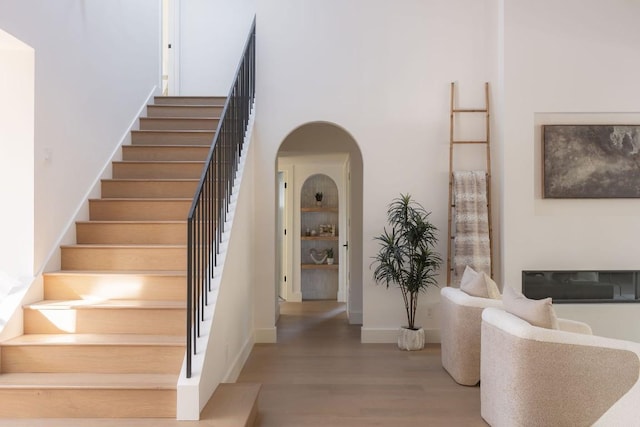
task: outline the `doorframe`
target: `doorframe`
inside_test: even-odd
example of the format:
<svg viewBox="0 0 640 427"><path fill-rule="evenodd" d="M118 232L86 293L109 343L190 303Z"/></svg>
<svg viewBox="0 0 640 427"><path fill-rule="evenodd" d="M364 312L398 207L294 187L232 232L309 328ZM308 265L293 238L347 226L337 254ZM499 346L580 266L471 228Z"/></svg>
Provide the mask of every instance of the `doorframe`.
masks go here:
<svg viewBox="0 0 640 427"><path fill-rule="evenodd" d="M302 302L300 258L300 242L299 237L302 233L300 227L300 201L299 194L306 179L315 174L324 174L332 178L338 187L339 201L338 243L340 251L344 249L343 245L347 242L349 237L343 230L347 230L346 215L350 201L347 197L347 177L345 173L345 166L350 156L346 153L338 154L315 154L288 156L279 156L277 172L288 171L287 212L288 216L287 223L288 232L285 241L287 247L287 270L289 278L287 288L288 296L287 301L294 302ZM345 270L349 264L342 265L342 261L339 267L339 282L337 300L348 304L349 296L344 279L348 274ZM343 250L340 257L349 255ZM279 288L279 282L275 285ZM298 240L293 239L298 236Z"/></svg>
<svg viewBox="0 0 640 427"><path fill-rule="evenodd" d="M164 75L164 56L167 55L167 79L168 91L167 95L172 96L178 96L180 93L180 78L179 74L180 68L180 20L181 0L163 0L161 7L161 64L160 68L161 82L160 90L163 91ZM165 24L167 27L167 40L164 39L163 34ZM171 47L165 51L165 44L171 45Z"/></svg>
<svg viewBox="0 0 640 427"><path fill-rule="evenodd" d="M345 268L341 271L344 288L345 300L347 304L347 314L351 320L350 287L351 255L349 250L349 246L352 242L351 229L351 167L351 160L348 155L344 165L344 178L343 189L346 202L344 206L344 222L345 228L343 233L346 237L339 247L339 251L341 251L341 261Z"/></svg>
<svg viewBox="0 0 640 427"><path fill-rule="evenodd" d="M290 257L289 253L292 246L292 224L290 210L291 198L289 188L289 170L285 169L283 170L278 170L278 200L283 200L283 208L278 210L277 218L278 228L277 233L279 233L278 241L277 258L279 278L278 279L278 296L285 300L289 300L290 288L289 284L292 279L292 275Z"/></svg>

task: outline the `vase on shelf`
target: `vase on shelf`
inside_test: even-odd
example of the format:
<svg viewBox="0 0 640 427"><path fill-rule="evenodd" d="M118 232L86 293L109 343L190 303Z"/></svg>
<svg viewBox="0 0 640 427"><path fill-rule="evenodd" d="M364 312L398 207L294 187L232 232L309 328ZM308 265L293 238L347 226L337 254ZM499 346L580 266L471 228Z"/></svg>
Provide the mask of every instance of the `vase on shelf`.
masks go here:
<svg viewBox="0 0 640 427"><path fill-rule="evenodd" d="M330 248L326 250L325 253L327 257L327 264L330 265L334 264L334 255L333 250L334 249Z"/></svg>

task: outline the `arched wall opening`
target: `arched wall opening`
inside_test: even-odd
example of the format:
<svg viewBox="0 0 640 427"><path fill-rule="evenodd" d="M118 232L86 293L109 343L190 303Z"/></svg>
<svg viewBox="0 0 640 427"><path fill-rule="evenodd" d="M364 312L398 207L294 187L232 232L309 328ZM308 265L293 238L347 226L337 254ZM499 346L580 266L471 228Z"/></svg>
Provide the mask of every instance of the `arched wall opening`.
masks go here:
<svg viewBox="0 0 640 427"><path fill-rule="evenodd" d="M342 275L344 286L343 293L338 289L337 299L346 301L349 323L362 324L363 258L363 164L361 152L356 141L347 131L335 124L324 122L311 122L300 126L294 130L283 140L278 151L276 169L278 177L280 201L277 214L279 227L287 230L286 237L279 243L276 257L278 281L278 292L282 297L282 291L287 285L292 292L288 296L291 301L303 301L302 292L296 293L297 289L302 289L299 282L304 266L302 250L309 251L313 245L300 243L306 241L317 242L311 239L305 241L306 227L301 228L302 201L307 202L306 197L311 197L311 192L301 189L307 178L322 172L336 182L338 196L337 205L339 219L331 218L328 208L309 215L324 215L324 224L318 218L313 222L316 233L320 233L320 225L330 226L335 223L337 234L335 242L339 261L338 274ZM326 250L330 246L321 244L322 248ZM331 233L326 228L324 233ZM321 267L329 269L337 267Z"/></svg>

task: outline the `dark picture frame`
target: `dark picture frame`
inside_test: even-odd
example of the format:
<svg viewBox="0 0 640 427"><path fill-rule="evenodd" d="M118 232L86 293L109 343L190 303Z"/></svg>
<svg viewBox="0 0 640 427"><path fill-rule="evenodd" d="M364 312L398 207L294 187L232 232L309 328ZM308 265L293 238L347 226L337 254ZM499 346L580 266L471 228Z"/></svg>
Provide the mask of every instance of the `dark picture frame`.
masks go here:
<svg viewBox="0 0 640 427"><path fill-rule="evenodd" d="M640 125L546 125L542 125L543 174L543 198L640 198Z"/></svg>

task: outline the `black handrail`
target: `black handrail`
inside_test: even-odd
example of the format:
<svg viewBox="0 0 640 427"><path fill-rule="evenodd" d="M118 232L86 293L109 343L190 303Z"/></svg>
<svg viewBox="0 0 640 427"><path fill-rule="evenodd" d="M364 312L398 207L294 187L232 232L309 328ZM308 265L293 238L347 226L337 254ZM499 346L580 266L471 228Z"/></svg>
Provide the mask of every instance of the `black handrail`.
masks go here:
<svg viewBox="0 0 640 427"><path fill-rule="evenodd" d="M219 252L231 197L234 180L236 174L255 94L255 17L244 48L243 55L236 71L235 80L226 100L194 199L188 216L187 233L188 256L187 261L187 336L186 377L190 378L192 374L192 355L196 354L196 342L200 334L200 327L204 319L204 308L208 303L208 294L211 290L211 280Z"/></svg>

